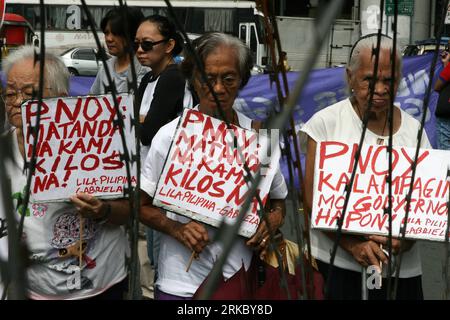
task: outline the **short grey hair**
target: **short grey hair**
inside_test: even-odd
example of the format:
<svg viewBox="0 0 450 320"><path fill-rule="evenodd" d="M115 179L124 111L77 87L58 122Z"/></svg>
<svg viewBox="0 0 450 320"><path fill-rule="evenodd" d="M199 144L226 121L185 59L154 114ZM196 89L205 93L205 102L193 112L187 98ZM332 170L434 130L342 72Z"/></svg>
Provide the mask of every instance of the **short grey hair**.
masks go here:
<svg viewBox="0 0 450 320"><path fill-rule="evenodd" d="M50 87L49 91L52 96L68 95L69 89L69 79L70 75L67 68L61 59L57 55L47 52L45 54L45 63L44 67L45 71L44 78L45 83ZM29 59L34 60L36 54L39 54L39 50L37 47L30 45L20 46L17 50L12 51L7 57L3 59L2 66L6 79L12 67L16 64Z"/></svg>
<svg viewBox="0 0 450 320"><path fill-rule="evenodd" d="M206 61L207 57L219 47L224 46L233 48L237 54L239 74L241 78L241 83L240 88L242 89L248 82L250 78L253 65L253 59L249 48L239 39L233 36L227 34L216 32L211 32L203 35L193 41L194 47L202 62ZM193 57L192 58L188 53L182 65L182 70L187 79L191 79L196 68Z"/></svg>
<svg viewBox="0 0 450 320"><path fill-rule="evenodd" d="M369 34L359 39L354 45L350 53L349 61L347 67L351 71L355 71L359 66L361 53L367 49L371 50L377 47L377 34ZM381 49L387 49L392 51L393 47L393 42L392 38L382 34L380 44ZM402 62L401 53L399 47L396 45L395 49L397 58L396 68L400 73L402 66Z"/></svg>

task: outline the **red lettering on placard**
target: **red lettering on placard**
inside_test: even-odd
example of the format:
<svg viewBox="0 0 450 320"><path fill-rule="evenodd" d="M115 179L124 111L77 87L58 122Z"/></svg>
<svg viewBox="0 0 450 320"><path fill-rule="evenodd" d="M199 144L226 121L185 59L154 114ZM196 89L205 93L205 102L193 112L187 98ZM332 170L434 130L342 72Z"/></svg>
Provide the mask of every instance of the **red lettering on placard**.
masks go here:
<svg viewBox="0 0 450 320"><path fill-rule="evenodd" d="M339 142L333 141L329 141L331 142L323 142L320 144L319 163L319 169L323 169L324 167L325 161L336 158L345 154L349 149L348 145ZM327 150L329 146L331 147L336 146L341 148L337 151L333 153L327 153Z"/></svg>

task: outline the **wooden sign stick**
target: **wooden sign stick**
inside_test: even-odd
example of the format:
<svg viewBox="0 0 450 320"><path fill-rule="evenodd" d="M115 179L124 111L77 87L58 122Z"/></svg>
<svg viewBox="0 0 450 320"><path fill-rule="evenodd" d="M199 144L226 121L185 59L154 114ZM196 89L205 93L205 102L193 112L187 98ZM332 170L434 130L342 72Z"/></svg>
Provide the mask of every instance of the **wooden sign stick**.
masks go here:
<svg viewBox="0 0 450 320"><path fill-rule="evenodd" d="M82 266L82 259L83 251L82 253L83 233L83 218L80 214L80 227L79 244L79 266L80 270Z"/></svg>
<svg viewBox="0 0 450 320"><path fill-rule="evenodd" d="M194 259L195 257L196 259L196 252L194 251L192 251L192 253L186 268L186 272L189 272L189 270L191 266Z"/></svg>

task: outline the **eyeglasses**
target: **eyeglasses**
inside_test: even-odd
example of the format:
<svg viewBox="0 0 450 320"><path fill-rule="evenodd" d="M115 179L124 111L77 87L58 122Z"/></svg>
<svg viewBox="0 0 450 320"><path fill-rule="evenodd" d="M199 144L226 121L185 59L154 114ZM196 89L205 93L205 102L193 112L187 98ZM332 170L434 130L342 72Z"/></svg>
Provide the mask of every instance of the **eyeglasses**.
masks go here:
<svg viewBox="0 0 450 320"><path fill-rule="evenodd" d="M140 46L144 52L147 52L152 50L155 45L165 42L166 42L170 39L161 39L163 40L156 41L154 42L149 40L145 40L140 42L139 41L135 41L133 45L134 46L134 50L136 53Z"/></svg>
<svg viewBox="0 0 450 320"><path fill-rule="evenodd" d="M31 85L27 85L20 89L17 89L7 88L5 92L1 95L3 100L6 105L10 105L17 101L20 93L21 99L22 97L21 102L32 99L32 98L36 96L34 87Z"/></svg>
<svg viewBox="0 0 450 320"><path fill-rule="evenodd" d="M215 75L207 74L207 78L208 82L212 87L216 86L220 78L220 80L222 85L227 88L231 88L235 87L240 83L240 79L238 76L234 75L227 74L225 75ZM200 79L203 85L203 86L207 87L207 84L202 81L202 79Z"/></svg>

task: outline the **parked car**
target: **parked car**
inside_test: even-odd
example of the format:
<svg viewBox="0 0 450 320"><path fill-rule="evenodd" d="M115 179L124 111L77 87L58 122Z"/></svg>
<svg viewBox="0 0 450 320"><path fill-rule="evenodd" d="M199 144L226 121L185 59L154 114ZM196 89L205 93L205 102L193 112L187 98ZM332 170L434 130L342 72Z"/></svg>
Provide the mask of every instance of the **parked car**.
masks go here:
<svg viewBox="0 0 450 320"><path fill-rule="evenodd" d="M71 74L75 76L95 76L97 73L100 66L102 66L102 61L97 61L96 55L97 49L90 47L75 47L77 48L72 48L62 53L61 57L66 66Z"/></svg>
<svg viewBox="0 0 450 320"><path fill-rule="evenodd" d="M256 65L257 64L253 65L252 69L251 70L251 75L257 75L264 74L268 73L267 69L264 66Z"/></svg>
<svg viewBox="0 0 450 320"><path fill-rule="evenodd" d="M435 51L436 47L436 39L425 39L427 40L416 41L416 43L414 44L410 44L404 47L402 51L402 55L405 56L411 56L422 55L431 52ZM438 48L442 51L448 51L448 46L450 38L446 37L442 37L441 42Z"/></svg>

